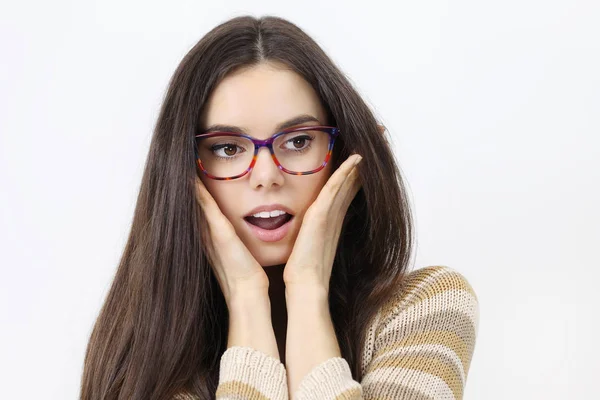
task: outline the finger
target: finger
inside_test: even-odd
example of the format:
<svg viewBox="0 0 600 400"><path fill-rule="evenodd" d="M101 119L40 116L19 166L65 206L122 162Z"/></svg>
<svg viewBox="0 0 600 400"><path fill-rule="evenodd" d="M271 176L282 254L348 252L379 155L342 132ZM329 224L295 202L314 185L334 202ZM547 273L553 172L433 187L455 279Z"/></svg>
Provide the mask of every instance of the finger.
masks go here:
<svg viewBox="0 0 600 400"><path fill-rule="evenodd" d="M208 191L199 177L195 177L195 181L196 197L199 204L205 216L208 229L206 233L208 236L204 238L207 244L212 242L209 239L212 225L211 220L210 206L209 204L212 197Z"/></svg>
<svg viewBox="0 0 600 400"><path fill-rule="evenodd" d="M221 210L217 203L208 190L200 178L196 177L196 193L198 193L198 201L204 212L208 221L209 226L213 226L219 218L219 214L221 214Z"/></svg>
<svg viewBox="0 0 600 400"><path fill-rule="evenodd" d="M338 203L336 199L340 190L354 169L356 161L362 158L357 154L353 154L346 160L339 167L332 175L321 190L314 203L309 209L311 214L314 213L324 218L330 211L333 207L334 203Z"/></svg>
<svg viewBox="0 0 600 400"><path fill-rule="evenodd" d="M344 183L348 178L350 174L353 170L356 162L362 159L360 155L356 154L353 154L341 164L339 168L335 171L326 183L321 193L325 193L325 196L332 198L337 194Z"/></svg>
<svg viewBox="0 0 600 400"><path fill-rule="evenodd" d="M344 182L340 191L340 192L352 195L352 198L362 186L362 183L359 170L358 165L355 165Z"/></svg>
<svg viewBox="0 0 600 400"><path fill-rule="evenodd" d="M203 207L206 202L206 192L207 190L204 185L202 181L199 177L195 177L195 187L198 201Z"/></svg>
<svg viewBox="0 0 600 400"><path fill-rule="evenodd" d="M349 206L362 186L360 175L358 170L358 166L354 166L347 178L338 192L333 202L332 209L337 210L339 209L344 216Z"/></svg>
<svg viewBox="0 0 600 400"><path fill-rule="evenodd" d="M199 202L203 208L207 213L214 213L218 209L218 205L210 193L206 188L204 184L200 178L196 176L196 186L198 197Z"/></svg>
<svg viewBox="0 0 600 400"><path fill-rule="evenodd" d="M198 200L206 215L207 221L211 231L215 231L220 235L224 236L226 240L229 236L233 227L229 221L222 212L216 201L199 178L196 178L197 185L196 185L198 196Z"/></svg>
<svg viewBox="0 0 600 400"><path fill-rule="evenodd" d="M361 155L354 154L345 161L343 165L343 170L338 169L336 172L340 171L340 174L333 180L331 189L330 196L334 199L339 196L340 192L345 193L348 187L352 187L358 178L359 176L358 172L357 165L362 159Z"/></svg>

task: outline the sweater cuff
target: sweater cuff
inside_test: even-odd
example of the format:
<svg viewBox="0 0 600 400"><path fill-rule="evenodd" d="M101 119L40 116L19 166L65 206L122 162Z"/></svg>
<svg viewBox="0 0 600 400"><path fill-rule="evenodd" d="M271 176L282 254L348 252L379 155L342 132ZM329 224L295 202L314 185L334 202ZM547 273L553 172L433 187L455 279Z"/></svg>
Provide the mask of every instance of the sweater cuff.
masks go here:
<svg viewBox="0 0 600 400"><path fill-rule="evenodd" d="M345 395L340 398L362 398L362 386L352 378L350 367L345 359L340 357L333 357L316 366L304 377L300 383L294 398L298 400L315 399L335 399L343 393Z"/></svg>
<svg viewBox="0 0 600 400"><path fill-rule="evenodd" d="M288 399L288 393L287 380L285 368L281 361L269 355L250 347L234 346L227 349L221 357L219 377L218 397L227 397L234 394L250 398L258 398L264 396L270 399Z"/></svg>

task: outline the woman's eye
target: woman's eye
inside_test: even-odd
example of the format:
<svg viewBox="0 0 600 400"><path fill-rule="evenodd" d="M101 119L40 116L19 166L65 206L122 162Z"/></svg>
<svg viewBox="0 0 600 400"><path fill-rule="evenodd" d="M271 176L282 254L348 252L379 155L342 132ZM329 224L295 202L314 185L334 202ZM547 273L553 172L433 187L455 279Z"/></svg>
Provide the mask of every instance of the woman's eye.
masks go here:
<svg viewBox="0 0 600 400"><path fill-rule="evenodd" d="M295 150L300 150L306 147L311 143L309 142L313 139L309 136L305 135L303 136L298 136L288 140L286 143L288 145L286 149Z"/></svg>
<svg viewBox="0 0 600 400"><path fill-rule="evenodd" d="M222 157L230 157L234 156L238 153L241 153L244 149L234 144L222 144L220 145L212 145L211 149L217 156ZM223 151L220 153L218 152Z"/></svg>

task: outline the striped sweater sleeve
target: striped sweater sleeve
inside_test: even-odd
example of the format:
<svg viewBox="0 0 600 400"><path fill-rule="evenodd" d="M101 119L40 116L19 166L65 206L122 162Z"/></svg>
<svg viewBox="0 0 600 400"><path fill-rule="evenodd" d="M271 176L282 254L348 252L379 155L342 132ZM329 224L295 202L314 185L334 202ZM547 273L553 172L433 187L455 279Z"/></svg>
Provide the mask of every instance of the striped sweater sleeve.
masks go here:
<svg viewBox="0 0 600 400"><path fill-rule="evenodd" d="M303 378L294 396L294 400L317 400L403 399L462 399L468 372L474 349L479 320L479 305L477 297L469 283L460 273L446 266L431 266L411 272L406 278L402 291L382 308L378 314L373 348L361 383L353 380L349 365L345 359L340 357L331 358L316 366Z"/></svg>
<svg viewBox="0 0 600 400"><path fill-rule="evenodd" d="M288 394L287 377L285 367L280 360L253 348L249 347L234 346L227 349L221 357L220 363L219 382L216 393L216 400L288 400Z"/></svg>
<svg viewBox="0 0 600 400"><path fill-rule="evenodd" d="M280 360L251 347L233 346L223 352L220 360L219 379L215 396L215 400L288 400L289 397L285 367ZM186 391L180 391L169 400L200 400L199 395Z"/></svg>

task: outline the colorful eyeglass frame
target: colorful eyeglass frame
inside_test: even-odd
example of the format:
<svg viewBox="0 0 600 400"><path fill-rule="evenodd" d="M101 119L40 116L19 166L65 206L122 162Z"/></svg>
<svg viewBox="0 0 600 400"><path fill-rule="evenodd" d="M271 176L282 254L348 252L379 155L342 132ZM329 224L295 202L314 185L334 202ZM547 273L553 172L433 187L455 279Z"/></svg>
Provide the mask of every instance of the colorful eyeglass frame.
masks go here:
<svg viewBox="0 0 600 400"><path fill-rule="evenodd" d="M296 175L309 175L320 171L326 166L331 157L332 151L334 146L335 140L341 131L337 127L317 125L319 126L305 126L289 128L277 133L265 140L260 140L248 135L230 132L212 132L195 135L195 139L217 136L229 136L242 137L248 139L253 142L255 150L251 163L244 173L231 177L220 178L209 174L204 168L198 154L196 142L195 150L196 160L198 165L205 175L216 180L231 180L239 178L245 175L251 171L255 165L259 149L262 147L267 147L271 154L273 160L279 169L289 174ZM273 143L276 138L287 133L307 130L318 130L326 132L330 135L329 147L324 162L316 169L305 172L294 172L285 168L280 164L275 155L273 149Z"/></svg>

